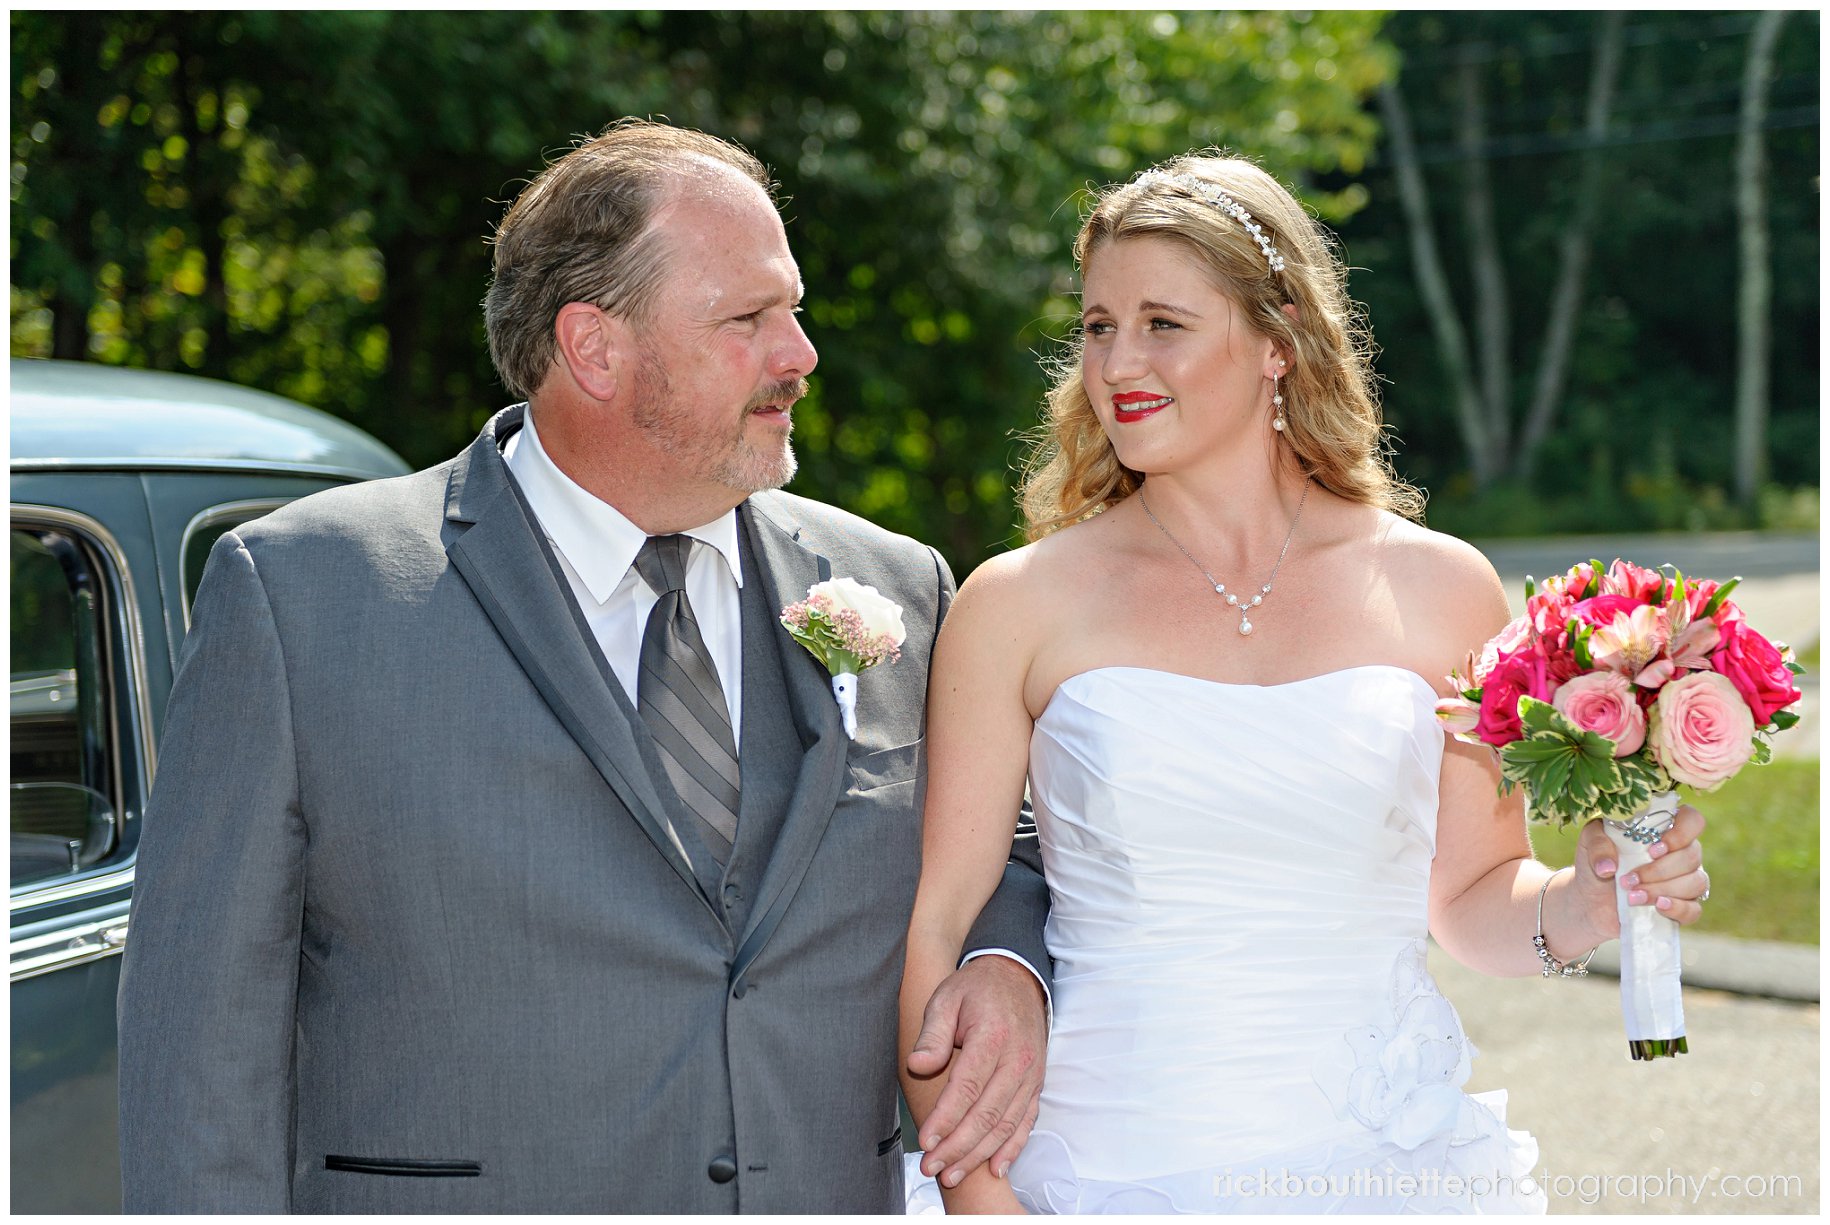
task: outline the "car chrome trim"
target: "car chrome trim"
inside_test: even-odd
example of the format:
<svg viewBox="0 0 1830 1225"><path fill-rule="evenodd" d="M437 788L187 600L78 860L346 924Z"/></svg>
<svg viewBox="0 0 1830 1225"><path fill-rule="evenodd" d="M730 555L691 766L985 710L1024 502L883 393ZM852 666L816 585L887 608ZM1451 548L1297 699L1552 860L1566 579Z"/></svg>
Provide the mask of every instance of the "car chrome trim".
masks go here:
<svg viewBox="0 0 1830 1225"><path fill-rule="evenodd" d="M180 582L180 602L183 623L187 633L191 623L191 598L185 577L188 573L189 551L194 536L199 532L226 520L245 522L278 509L297 499L297 495L250 499L212 506L200 512L188 522L181 536L178 554L178 570Z"/></svg>
<svg viewBox="0 0 1830 1225"><path fill-rule="evenodd" d="M102 910L86 912L78 923L10 941L10 981L15 982L62 968L121 954L125 945L129 923L129 903L124 900Z"/></svg>
<svg viewBox="0 0 1830 1225"><path fill-rule="evenodd" d="M117 586L128 679L131 719L137 738L140 796L149 796L156 767L146 663L144 625L126 555L112 534L96 518L65 508L23 503L10 503L10 520L16 525L61 528L79 533L105 557ZM132 859L124 865L86 877L64 878L38 889L27 885L10 896L10 911L106 892L130 884L134 876ZM120 818L123 824L134 816L130 807L124 803ZM117 745L116 767L118 771L120 754Z"/></svg>
<svg viewBox="0 0 1830 1225"><path fill-rule="evenodd" d="M51 471L84 470L241 472L265 475L300 475L356 481L366 481L400 474L378 472L374 470L258 459L229 459L113 457L70 459L34 457L13 459L10 467L15 471Z"/></svg>

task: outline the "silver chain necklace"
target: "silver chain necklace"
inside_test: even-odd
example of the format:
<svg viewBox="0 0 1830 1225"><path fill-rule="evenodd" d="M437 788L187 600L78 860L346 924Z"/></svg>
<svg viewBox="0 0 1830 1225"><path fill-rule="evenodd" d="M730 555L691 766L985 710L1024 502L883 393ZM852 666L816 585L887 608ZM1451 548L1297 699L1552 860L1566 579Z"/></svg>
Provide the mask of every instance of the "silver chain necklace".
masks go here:
<svg viewBox="0 0 1830 1225"><path fill-rule="evenodd" d="M1235 593L1229 593L1224 583L1217 580L1156 517L1149 507L1142 488L1138 489L1138 497L1145 514L1158 529L1203 575L1216 594L1224 597L1227 605L1239 608L1242 619L1238 630L1241 635L1251 635L1253 626L1249 619L1250 608L1259 606L1272 591L1275 577L1286 555L1302 513L1310 483L1306 477L1296 513L1271 573L1258 593L1245 600Z"/></svg>

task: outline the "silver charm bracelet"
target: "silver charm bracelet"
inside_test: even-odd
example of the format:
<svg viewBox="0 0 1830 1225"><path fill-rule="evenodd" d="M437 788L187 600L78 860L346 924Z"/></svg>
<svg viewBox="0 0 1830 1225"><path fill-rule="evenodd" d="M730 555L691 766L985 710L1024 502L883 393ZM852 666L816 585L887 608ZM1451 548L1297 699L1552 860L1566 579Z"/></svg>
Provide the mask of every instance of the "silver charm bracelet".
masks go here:
<svg viewBox="0 0 1830 1225"><path fill-rule="evenodd" d="M1537 908L1537 931L1532 940L1533 949L1543 964L1542 977L1548 978L1555 977L1570 978L1588 976L1587 967L1600 946L1595 946L1578 962L1560 962L1549 950L1544 932L1543 915L1544 900L1550 883L1559 872L1567 870L1574 871L1573 866L1555 870L1545 878L1538 895Z"/></svg>

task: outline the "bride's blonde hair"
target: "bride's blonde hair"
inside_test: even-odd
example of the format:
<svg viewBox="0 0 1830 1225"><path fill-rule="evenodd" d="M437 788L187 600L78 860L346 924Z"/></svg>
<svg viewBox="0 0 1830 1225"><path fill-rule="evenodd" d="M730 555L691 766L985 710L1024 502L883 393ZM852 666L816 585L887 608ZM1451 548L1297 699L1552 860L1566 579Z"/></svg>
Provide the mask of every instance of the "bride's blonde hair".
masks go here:
<svg viewBox="0 0 1830 1225"><path fill-rule="evenodd" d="M1190 153L1100 192L1075 241L1074 256L1082 275L1095 252L1121 239L1150 236L1181 243L1257 334L1272 339L1291 354L1291 371L1282 381L1286 427L1282 434L1299 469L1339 496L1416 519L1422 516L1424 496L1394 475L1371 371L1372 340L1363 315L1346 294L1346 271L1331 237L1276 180L1248 160ZM1113 505L1141 487L1143 475L1122 466L1085 392L1081 368L1082 344L1078 334L1050 366L1054 381L1045 401L1044 424L1035 432L1018 493L1030 541ZM1265 241L1281 255L1282 269L1274 271L1259 239L1229 212L1173 180L1183 175L1200 181L1203 196L1223 192L1249 213ZM1287 302L1297 307L1294 319L1282 309Z"/></svg>

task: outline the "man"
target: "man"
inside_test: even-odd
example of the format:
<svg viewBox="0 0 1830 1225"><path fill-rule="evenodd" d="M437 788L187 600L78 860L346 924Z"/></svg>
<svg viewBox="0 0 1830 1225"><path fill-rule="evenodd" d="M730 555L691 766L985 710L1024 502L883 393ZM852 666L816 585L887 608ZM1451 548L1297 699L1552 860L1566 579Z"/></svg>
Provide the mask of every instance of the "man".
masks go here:
<svg viewBox="0 0 1830 1225"><path fill-rule="evenodd" d="M465 454L426 473L319 494L225 536L212 554L168 717L158 786L146 818L120 1002L123 1174L129 1210L278 1212L901 1211L895 1051L897 980L917 872L924 696L930 649L953 583L934 552L834 509L771 491L794 473L789 414L817 357L794 317L802 287L761 165L733 145L663 125L628 121L561 158L524 191L501 222L486 313L493 358L521 404L499 413ZM940 1061L957 1033L983 1108L947 1139L948 1160L1014 1155L1034 1100L1043 993L1012 959L973 960L937 994L927 1033ZM855 741L845 736L825 669L779 628L778 612L826 577L853 577L901 604L908 630L900 658L861 677ZM1017 868L984 919L987 940L1043 968L1040 879Z"/></svg>

